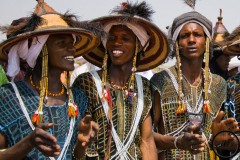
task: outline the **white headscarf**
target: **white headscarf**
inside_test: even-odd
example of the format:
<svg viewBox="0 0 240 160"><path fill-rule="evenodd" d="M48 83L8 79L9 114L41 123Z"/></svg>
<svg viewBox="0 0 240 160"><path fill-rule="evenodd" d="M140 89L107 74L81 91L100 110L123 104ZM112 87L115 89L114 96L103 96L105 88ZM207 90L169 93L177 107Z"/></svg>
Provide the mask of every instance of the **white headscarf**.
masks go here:
<svg viewBox="0 0 240 160"><path fill-rule="evenodd" d="M26 60L27 64L32 68L34 68L37 59L41 51L49 36L50 35L43 35L35 37L34 37L32 41L31 46L32 47L28 48L28 40L21 41L16 44L17 45L12 46L9 52L8 56L8 60L7 75L13 78L19 73L20 69L20 58L24 60ZM75 44L76 40L76 36L74 35L72 35L74 40L73 44Z"/></svg>
<svg viewBox="0 0 240 160"><path fill-rule="evenodd" d="M28 50L28 40L21 41L15 45L11 47L11 48L8 55L8 60L7 75L13 78L19 73L20 69L20 58L26 61L31 68L32 68L35 66L36 62L36 60L41 51L43 46L46 42L49 36L50 35L44 35L40 36L34 37L30 48Z"/></svg>
<svg viewBox="0 0 240 160"><path fill-rule="evenodd" d="M146 31L142 26L135 24L133 24L129 22L124 23L118 22L110 22L103 26L105 32L108 33L109 33L109 32L112 27L112 26L117 25L124 25L126 26L133 31L133 32L138 38L142 46L143 47L147 48L148 44L145 44L148 42L149 36ZM106 48L107 39L105 38L103 38L101 39L104 47Z"/></svg>
<svg viewBox="0 0 240 160"><path fill-rule="evenodd" d="M173 36L168 38L173 39L171 40L176 41L179 34L184 25L188 23L196 23L202 26L205 33L210 40L211 41L212 40L212 36L208 29L201 23L195 20L192 20L188 21L184 23L177 27L174 33L169 33L169 36ZM171 27L170 30L171 32Z"/></svg>

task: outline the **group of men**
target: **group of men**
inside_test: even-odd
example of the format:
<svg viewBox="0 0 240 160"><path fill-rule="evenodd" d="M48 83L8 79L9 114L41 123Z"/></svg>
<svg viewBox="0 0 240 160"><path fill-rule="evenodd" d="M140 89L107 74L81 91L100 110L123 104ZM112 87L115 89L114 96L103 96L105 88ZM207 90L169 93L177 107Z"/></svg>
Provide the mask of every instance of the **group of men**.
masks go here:
<svg viewBox="0 0 240 160"><path fill-rule="evenodd" d="M10 26L1 27L3 32L7 34L8 39L0 44L0 59L7 62L7 74L10 78L10 82L0 87L0 160L37 159L71 159L75 160L94 159L119 159L123 160L134 159L152 160L157 159L208 159L219 158L212 152L211 139L221 131L230 131L234 133L239 130L237 121L239 116L237 107L238 103L238 84L239 78L235 77L228 83L220 76L210 72L210 59L212 55L212 24L206 17L195 11L185 13L175 18L169 32L170 41L165 35L151 20L151 16L154 12L146 2L126 2L112 10L112 14L92 21L79 22L75 16L68 13L61 15L42 0L38 0L34 11L31 16L14 20ZM82 56L90 63L101 68L98 72L94 70L78 75L70 87L70 72L74 70L74 58ZM176 57L177 64L156 74L149 80L135 73L152 69L164 62L170 52ZM236 31L219 44L217 48L225 53L237 54L240 50L239 43L236 39L240 34ZM221 150L231 152L237 142L226 135ZM21 70L21 64L27 65L24 79L19 81L14 80ZM65 70L66 76L66 86L61 82L61 75Z"/></svg>

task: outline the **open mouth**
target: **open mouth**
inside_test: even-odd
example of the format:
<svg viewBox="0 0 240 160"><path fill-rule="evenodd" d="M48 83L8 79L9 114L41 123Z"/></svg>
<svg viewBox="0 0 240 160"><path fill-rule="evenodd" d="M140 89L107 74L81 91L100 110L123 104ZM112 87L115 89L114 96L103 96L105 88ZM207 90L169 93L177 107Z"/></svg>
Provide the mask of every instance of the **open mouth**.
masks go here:
<svg viewBox="0 0 240 160"><path fill-rule="evenodd" d="M188 51L191 52L196 52L197 50L197 48L188 48Z"/></svg>
<svg viewBox="0 0 240 160"><path fill-rule="evenodd" d="M123 53L123 51L119 50L114 50L113 49L112 54L114 57L118 57L122 55Z"/></svg>
<svg viewBox="0 0 240 160"><path fill-rule="evenodd" d="M72 62L73 60L74 62L74 56L67 56L65 57L64 58L64 59Z"/></svg>

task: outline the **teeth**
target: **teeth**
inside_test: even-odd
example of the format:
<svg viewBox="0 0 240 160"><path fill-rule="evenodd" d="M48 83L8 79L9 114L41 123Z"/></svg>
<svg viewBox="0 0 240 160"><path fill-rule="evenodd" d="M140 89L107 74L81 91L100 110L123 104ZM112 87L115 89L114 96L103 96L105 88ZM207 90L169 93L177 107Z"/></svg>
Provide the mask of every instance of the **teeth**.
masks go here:
<svg viewBox="0 0 240 160"><path fill-rule="evenodd" d="M119 50L118 50L114 50L113 53L116 54L120 54L124 52Z"/></svg>
<svg viewBox="0 0 240 160"><path fill-rule="evenodd" d="M119 50L114 50L113 53L115 56L118 56L122 54L124 52Z"/></svg>
<svg viewBox="0 0 240 160"><path fill-rule="evenodd" d="M74 61L74 56L68 56L64 57L65 59L70 61Z"/></svg>
<svg viewBox="0 0 240 160"><path fill-rule="evenodd" d="M190 49L188 50L192 52L198 50L196 49Z"/></svg>

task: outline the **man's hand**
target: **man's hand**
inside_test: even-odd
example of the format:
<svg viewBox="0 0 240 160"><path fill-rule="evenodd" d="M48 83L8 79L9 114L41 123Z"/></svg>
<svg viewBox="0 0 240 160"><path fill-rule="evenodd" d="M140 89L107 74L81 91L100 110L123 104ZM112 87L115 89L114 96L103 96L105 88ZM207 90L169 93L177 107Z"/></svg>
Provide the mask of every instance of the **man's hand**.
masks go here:
<svg viewBox="0 0 240 160"><path fill-rule="evenodd" d="M89 145L94 139L99 129L98 124L96 122L92 121L92 119L91 115L86 115L81 121L78 127L79 132L78 135L78 141L81 143L82 147L85 147Z"/></svg>
<svg viewBox="0 0 240 160"><path fill-rule="evenodd" d="M188 150L189 150L191 154L196 154L201 153L204 149L206 139L202 137L200 130L200 128L194 125L192 125L186 128L186 132L181 136L180 136L178 141L177 142L177 146L179 149Z"/></svg>
<svg viewBox="0 0 240 160"><path fill-rule="evenodd" d="M42 124L36 127L34 131L31 133L30 138L30 144L34 147L35 147L46 156L49 157L54 157L60 154L61 147L57 144L57 140L56 137L55 137L48 132L45 130L47 130L52 127L53 127L54 124L53 123L49 123L47 124Z"/></svg>
<svg viewBox="0 0 240 160"><path fill-rule="evenodd" d="M234 118L230 118L226 119L223 120L223 118L225 114L223 111L220 111L214 120L211 127L213 136L214 136L218 133L222 131L230 131L234 133L239 130L238 124L239 123L235 121Z"/></svg>

